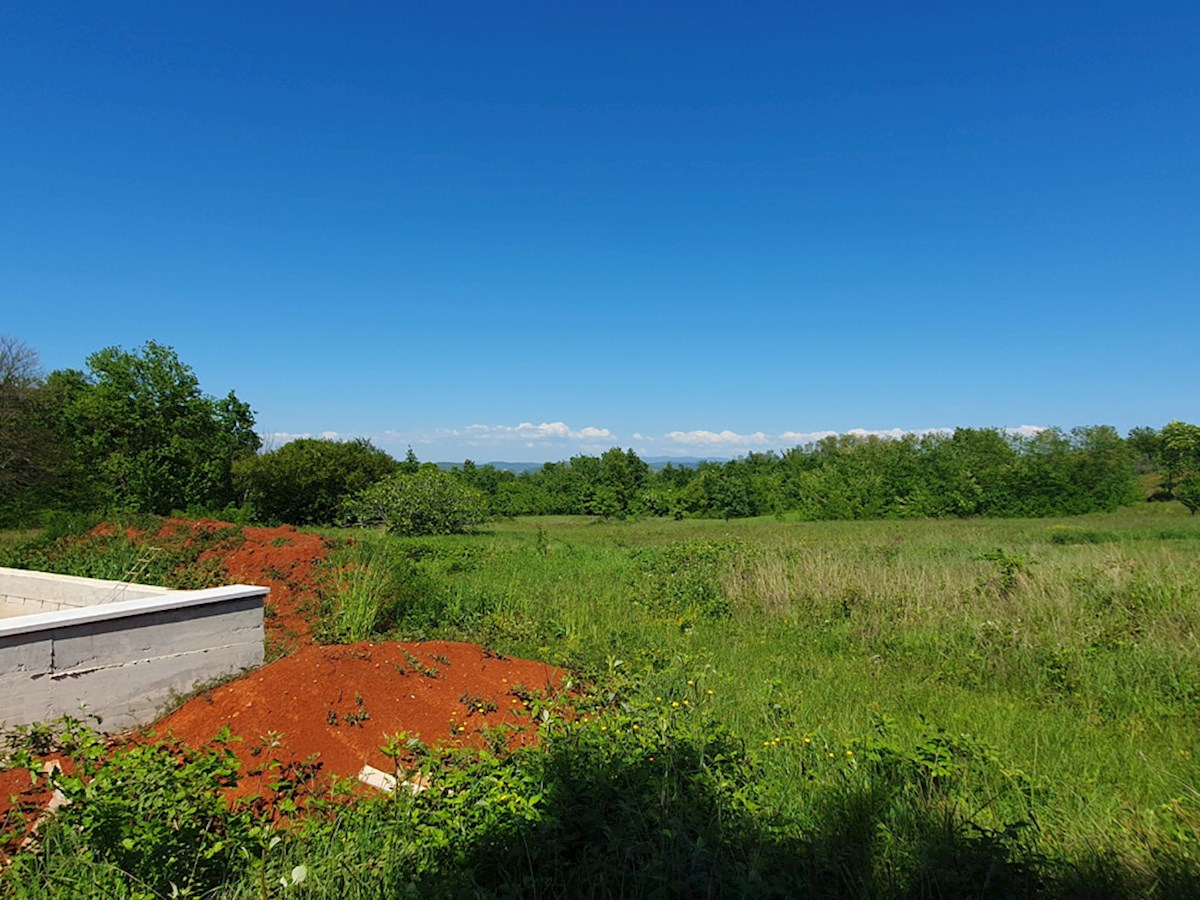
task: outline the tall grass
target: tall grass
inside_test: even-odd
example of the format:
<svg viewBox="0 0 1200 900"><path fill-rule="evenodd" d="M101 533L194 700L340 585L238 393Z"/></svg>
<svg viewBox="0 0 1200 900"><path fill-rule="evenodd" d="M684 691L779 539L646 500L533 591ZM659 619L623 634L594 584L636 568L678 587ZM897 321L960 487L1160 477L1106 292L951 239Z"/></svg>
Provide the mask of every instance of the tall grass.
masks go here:
<svg viewBox="0 0 1200 900"><path fill-rule="evenodd" d="M416 604L428 596L428 580L416 570L403 547L382 533L363 531L358 533L352 543L342 543L325 561L326 581L324 613L315 627L318 638L330 642L350 642L363 641L393 629L405 615L414 617Z"/></svg>
<svg viewBox="0 0 1200 900"><path fill-rule="evenodd" d="M1157 506L1075 519L801 523L775 520L595 523L569 518L500 522L487 534L424 541L419 566L440 585L444 617L399 624L404 636L467 635L509 653L540 656L600 678L614 660L645 675L643 691L661 691L676 665L710 671L720 720L754 745L770 744L764 767L775 805L800 821L814 814L805 792L804 737L839 746L861 738L885 718L902 738L916 740L926 722L985 741L1012 767L1028 774L1036 807L1039 847L1080 863L1101 846L1136 868L1163 851L1195 859L1200 825L1200 570L1200 523ZM454 566L446 562L469 552L476 562Z"/></svg>

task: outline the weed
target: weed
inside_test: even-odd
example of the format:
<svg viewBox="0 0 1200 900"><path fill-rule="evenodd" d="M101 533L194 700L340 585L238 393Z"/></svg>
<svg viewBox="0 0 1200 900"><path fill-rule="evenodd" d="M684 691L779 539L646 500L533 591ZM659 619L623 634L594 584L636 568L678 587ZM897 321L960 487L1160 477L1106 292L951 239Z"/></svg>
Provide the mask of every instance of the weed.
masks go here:
<svg viewBox="0 0 1200 900"><path fill-rule="evenodd" d="M355 705L353 710L347 713L341 714L341 721L346 724L352 726L357 725L361 727L362 723L369 720L370 716L365 707L364 700L360 693L355 691Z"/></svg>
<svg viewBox="0 0 1200 900"><path fill-rule="evenodd" d="M979 560L993 563L993 574L991 579L983 581L984 586L993 589L1001 599L1007 599L1027 580L1034 561L1022 556L997 549L980 555Z"/></svg>
<svg viewBox="0 0 1200 900"><path fill-rule="evenodd" d="M721 580L736 559L746 552L738 542L688 541L671 544L664 548L650 548L634 551L633 560L637 576L634 584L635 596L650 609L673 613L692 612L707 618L725 618L732 610Z"/></svg>
<svg viewBox="0 0 1200 900"><path fill-rule="evenodd" d="M485 699L479 694L472 695L468 692L464 692L460 698L460 702L466 706L468 710L468 716L477 713L484 716L497 710L497 705L494 701Z"/></svg>
<svg viewBox="0 0 1200 900"><path fill-rule="evenodd" d="M437 678L440 673L438 668L434 666L426 666L412 653L405 649L403 652L406 660L411 668L418 673L429 678Z"/></svg>

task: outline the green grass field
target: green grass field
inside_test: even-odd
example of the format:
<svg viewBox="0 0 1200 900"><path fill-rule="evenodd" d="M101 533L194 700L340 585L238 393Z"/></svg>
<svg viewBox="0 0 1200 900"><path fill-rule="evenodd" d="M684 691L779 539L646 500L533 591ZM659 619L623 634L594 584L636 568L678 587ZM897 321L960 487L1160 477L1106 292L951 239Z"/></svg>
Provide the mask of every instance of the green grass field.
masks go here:
<svg viewBox="0 0 1200 900"><path fill-rule="evenodd" d="M399 624L402 635L471 637L509 653L550 659L599 679L619 659L648 698L672 691L681 672L703 673L718 718L758 750L776 804L800 822L809 814L804 762L816 744L842 753L885 721L899 742L914 742L931 726L985 741L1003 766L1027 775L1042 852L1078 859L1103 846L1148 872L1162 851L1196 858L1200 811L1200 521L1177 507L1149 504L1118 513L1068 519L803 523L773 520L597 522L567 517L495 523L486 534L436 539L381 539L403 545L428 579L429 596Z"/></svg>
<svg viewBox="0 0 1200 900"><path fill-rule="evenodd" d="M830 896L1195 895L1200 879L1200 520L1173 504L1146 504L1116 513L1061 520L991 520L810 523L782 520L600 522L576 517L501 521L472 536L406 539L365 532L327 532L356 540L337 554L370 566L349 597L331 597L323 632L330 637L454 638L567 666L593 687L588 721L563 722L538 761L448 762L481 793L477 806L440 845L415 823L437 814L433 799L407 799L404 838L383 838L394 811L345 818L332 838L352 860L403 851L441 874L413 882L392 873L351 878L300 841L285 841L277 866L304 862L315 877L292 890L303 896L379 896L384 883L452 897L461 889L513 895L655 895L660 871L704 872L711 895L801 893ZM560 798L541 813L493 817L499 791ZM595 850L589 828L630 843L625 862ZM608 809L604 826L582 822L615 784L627 792ZM229 896L256 896L252 877L222 886ZM672 772L643 771L660 753ZM444 881L450 860L468 879ZM568 801L560 789L569 782L583 795ZM606 776L578 774L583 760Z"/></svg>

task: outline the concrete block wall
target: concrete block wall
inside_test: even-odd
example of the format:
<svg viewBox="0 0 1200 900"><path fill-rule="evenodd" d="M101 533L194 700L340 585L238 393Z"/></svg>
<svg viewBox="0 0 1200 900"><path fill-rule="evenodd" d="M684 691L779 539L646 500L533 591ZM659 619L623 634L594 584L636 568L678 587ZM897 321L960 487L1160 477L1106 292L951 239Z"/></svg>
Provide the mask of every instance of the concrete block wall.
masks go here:
<svg viewBox="0 0 1200 900"><path fill-rule="evenodd" d="M234 585L197 591L158 591L158 595L34 614L0 620L0 722L10 726L48 720L66 714L79 717L84 713L101 717L100 729L110 733L151 723L173 696L189 692L199 683L263 663L263 605L267 587Z"/></svg>
<svg viewBox="0 0 1200 900"><path fill-rule="evenodd" d="M86 578L0 567L0 618L72 608L77 608L130 599L158 596L175 592L163 587L125 582Z"/></svg>

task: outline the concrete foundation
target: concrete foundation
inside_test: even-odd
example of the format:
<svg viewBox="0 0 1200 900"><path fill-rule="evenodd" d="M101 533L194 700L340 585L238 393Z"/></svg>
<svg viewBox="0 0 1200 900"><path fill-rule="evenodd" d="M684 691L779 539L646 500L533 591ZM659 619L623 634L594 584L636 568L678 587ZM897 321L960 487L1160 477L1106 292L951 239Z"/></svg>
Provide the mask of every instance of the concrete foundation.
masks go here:
<svg viewBox="0 0 1200 900"><path fill-rule="evenodd" d="M263 663L263 605L267 587L236 585L193 591L174 591L159 587L0 568L0 723L10 726L48 720L67 714L100 716L100 729L109 733L151 723L173 696L190 692L197 684Z"/></svg>

